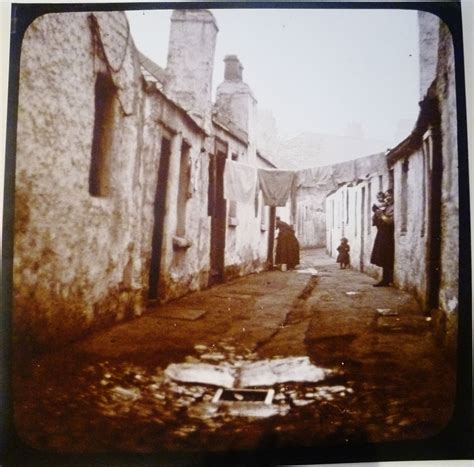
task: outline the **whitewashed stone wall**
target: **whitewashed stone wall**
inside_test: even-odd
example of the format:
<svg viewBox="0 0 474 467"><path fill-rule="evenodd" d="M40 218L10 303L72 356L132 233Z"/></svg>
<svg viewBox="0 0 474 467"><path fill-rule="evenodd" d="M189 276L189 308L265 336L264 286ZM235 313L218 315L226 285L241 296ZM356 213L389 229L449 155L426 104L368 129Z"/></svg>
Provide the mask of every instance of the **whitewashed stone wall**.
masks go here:
<svg viewBox="0 0 474 467"><path fill-rule="evenodd" d="M441 319L439 330L440 336L448 348L455 349L457 334L459 282L459 200L458 167L457 116L454 59L454 51L452 37L447 26L443 22L440 27L438 63L437 70L437 93L440 103L443 167L441 218L442 237L441 248L441 262L440 307L445 313L445 318Z"/></svg>
<svg viewBox="0 0 474 467"><path fill-rule="evenodd" d="M402 175L404 159L400 160L393 166L394 174L394 204L395 246L394 281L397 286L414 294L424 308L426 304L427 270L427 251L429 202L428 198L429 188L429 181L424 173L425 169L423 165L423 153L421 147L407 158L407 172L406 193L402 193ZM403 224L402 217L406 217L406 230L402 228ZM423 196L423 184L425 188L426 197ZM401 202L404 197L407 204Z"/></svg>
<svg viewBox="0 0 474 467"><path fill-rule="evenodd" d="M36 19L26 32L22 46L19 93L16 168L14 263L14 333L23 337L22 344L45 344L53 336L57 343L76 337L89 328L141 313L144 305L142 292L144 281L140 223L141 205L141 192L135 181L141 171L136 168L152 162L141 160L142 115L139 109L142 98L138 66L132 40L127 34L126 18L120 13L100 13L102 33L107 34L114 28L117 38L116 44L106 50L110 58L121 54L121 69L112 75L118 90L113 102L113 127L109 153L111 158L107 167L108 192L106 196L90 196L89 181L95 110L95 83L98 70L107 70L106 57L100 55L95 48L90 19L87 13L49 14Z"/></svg>
<svg viewBox="0 0 474 467"><path fill-rule="evenodd" d="M210 220L207 215L208 155L206 148L206 135L179 107L172 103L159 91L147 92L146 125L147 139L155 144L145 148L151 157L160 158L161 142L163 136L171 141L171 152L166 192L166 200L159 282L158 280L158 296L160 301L164 302L195 290L206 287L209 270L209 256ZM178 193L181 188L179 175L181 162L181 151L183 140L189 145L188 161L189 183L184 189L187 195L184 239L190 245L185 248L176 247L174 240L177 235ZM154 184L145 186L146 213L150 215L149 227L146 232L144 241L149 259L151 254L153 215L155 200L157 166L155 169L149 168L154 171ZM146 269L149 270L149 261Z"/></svg>
<svg viewBox="0 0 474 467"><path fill-rule="evenodd" d="M163 136L171 140L171 147L158 288L159 301L164 302L209 286L211 219L208 214L209 156L213 151L213 136L218 136L228 143L229 155L236 153L241 161L251 165L266 164L256 156L255 120L256 102L249 89L243 106L237 106L235 118L250 141L246 142L211 125L210 89L217 27L210 12L192 12L173 14L166 95L150 74L146 80L141 74L139 58L130 35L125 15L121 12L56 14L39 17L27 30L22 48L18 116L15 217L14 286L14 336L25 350L59 345L100 327L141 314L147 306L155 212L155 199ZM262 270L267 266L268 226L261 224L269 212L260 199L257 216L254 205L237 205L238 225L227 228L225 259L226 272L230 278ZM89 186L96 116L96 80L99 73L110 76L115 90L111 95L111 118L108 122L107 160L102 170L104 190L96 193ZM183 141L190 148L185 163L190 177L186 187L180 181ZM179 207L186 206L184 221L177 231ZM200 55L192 53L199 46Z"/></svg>

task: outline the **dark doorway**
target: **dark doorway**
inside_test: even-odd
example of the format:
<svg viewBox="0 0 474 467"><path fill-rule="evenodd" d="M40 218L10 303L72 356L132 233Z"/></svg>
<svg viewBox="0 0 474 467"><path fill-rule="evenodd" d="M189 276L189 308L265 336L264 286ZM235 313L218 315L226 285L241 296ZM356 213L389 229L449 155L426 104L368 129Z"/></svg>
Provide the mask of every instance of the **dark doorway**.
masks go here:
<svg viewBox="0 0 474 467"><path fill-rule="evenodd" d="M274 264L274 245L275 229L276 211L276 207L270 207L269 214L268 242L267 262L270 269Z"/></svg>
<svg viewBox="0 0 474 467"><path fill-rule="evenodd" d="M433 125L431 128L430 144L426 146L428 158L428 178L429 182L428 199L428 227L427 250L427 305L429 311L438 308L439 304L440 273L441 265L441 219L442 187L442 172L443 168L442 159L442 144L439 118L439 114L436 110Z"/></svg>
<svg viewBox="0 0 474 467"><path fill-rule="evenodd" d="M160 274L160 268L161 262L164 224L166 209L167 186L168 182L170 155L170 140L166 138L162 138L160 158L154 206L154 221L152 241L152 250L149 277L149 286L148 299L158 299L158 285Z"/></svg>
<svg viewBox="0 0 474 467"><path fill-rule="evenodd" d="M211 217L210 259L210 268L209 285L225 281L224 270L225 247L226 233L226 201L224 198L224 171L227 152L227 145L217 140L216 141L214 155L210 155L209 178L209 213Z"/></svg>

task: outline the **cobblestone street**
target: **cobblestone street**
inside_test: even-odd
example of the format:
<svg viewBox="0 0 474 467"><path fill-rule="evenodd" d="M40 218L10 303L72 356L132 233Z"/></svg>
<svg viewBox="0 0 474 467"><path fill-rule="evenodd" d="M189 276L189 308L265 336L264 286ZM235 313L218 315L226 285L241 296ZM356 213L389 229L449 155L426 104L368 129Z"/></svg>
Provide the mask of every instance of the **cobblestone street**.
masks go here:
<svg viewBox="0 0 474 467"><path fill-rule="evenodd" d="M328 445L366 441L377 442L427 438L440 431L449 419L454 398L455 371L443 358L432 338L429 319L422 316L412 296L392 288L372 288L373 278L351 270L342 270L320 250L306 251L299 271L284 272L274 271L253 275L197 293L154 309L144 316L94 335L59 351L40 356L29 364L15 367L14 382L16 428L21 439L37 449L58 452L96 452L217 451L280 447ZM283 372L271 384L254 384L260 389L275 389L272 404L253 402L212 402L221 382L212 383L212 373L188 378L187 382L171 371L169 365L186 363L185 368L229 372L254 364L265 370L272 362L283 365Z"/></svg>

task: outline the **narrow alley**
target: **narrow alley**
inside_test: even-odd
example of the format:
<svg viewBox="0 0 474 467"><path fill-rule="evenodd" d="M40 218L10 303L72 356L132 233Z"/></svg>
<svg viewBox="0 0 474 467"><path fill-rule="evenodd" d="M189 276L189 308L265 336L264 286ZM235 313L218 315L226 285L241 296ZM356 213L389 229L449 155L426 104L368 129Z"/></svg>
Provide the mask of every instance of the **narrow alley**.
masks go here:
<svg viewBox="0 0 474 467"><path fill-rule="evenodd" d="M334 260L319 249L302 251L302 264L294 271L283 272L276 270L246 276L156 307L143 317L115 326L35 359L28 365L18 365L14 377L16 429L22 440L36 449L78 453L97 452L216 451L424 439L438 433L450 419L455 385L455 371L435 343L430 329L431 323L411 296L395 288L373 288L374 279L352 269L339 269Z"/></svg>
<svg viewBox="0 0 474 467"><path fill-rule="evenodd" d="M11 358L7 422L18 444L54 454L231 453L313 449L337 453L364 445L397 449L397 443L434 446L449 430L454 434L442 447L454 452L452 440L463 440L468 398L459 397L467 379L461 358L469 358L471 283L468 226L467 186L458 183L468 172L457 79L463 80L456 67L455 27L427 11L396 9L338 12L320 7L287 9L231 8L202 9L204 5L124 10L111 9L37 10L26 4L15 8L16 43L12 51L11 100L18 108L9 115L8 161L12 178L7 198L14 201L4 221L5 318L11 331L4 353ZM338 44L326 65L323 60L332 42Z"/></svg>

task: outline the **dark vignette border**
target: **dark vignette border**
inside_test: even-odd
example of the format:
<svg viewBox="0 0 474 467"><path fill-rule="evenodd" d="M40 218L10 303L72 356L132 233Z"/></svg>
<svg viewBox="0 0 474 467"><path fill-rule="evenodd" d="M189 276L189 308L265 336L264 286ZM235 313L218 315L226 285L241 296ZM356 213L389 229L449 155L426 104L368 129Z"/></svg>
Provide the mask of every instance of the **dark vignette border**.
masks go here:
<svg viewBox="0 0 474 467"><path fill-rule="evenodd" d="M168 465L172 464L191 465L258 465L349 462L359 462L449 459L473 459L472 430L472 309L469 186L466 98L464 73L461 7L460 1L390 2L290 2L286 1L264 2L207 2L135 3L12 4L12 15L5 168L3 234L2 243L1 304L4 312L0 314L0 448L0 460L3 465ZM237 8L284 9L396 9L428 11L438 16L447 24L453 37L455 57L459 162L459 198L460 220L459 294L458 371L455 409L451 421L441 433L427 440L329 447L300 448L276 450L272 449L247 452L228 452L223 454L199 453L164 453L155 455L113 454L76 455L43 453L26 446L15 434L13 422L12 393L10 384L11 360L11 332L14 200L17 113L21 46L26 29L37 17L49 13L121 10L179 9L230 9Z"/></svg>

